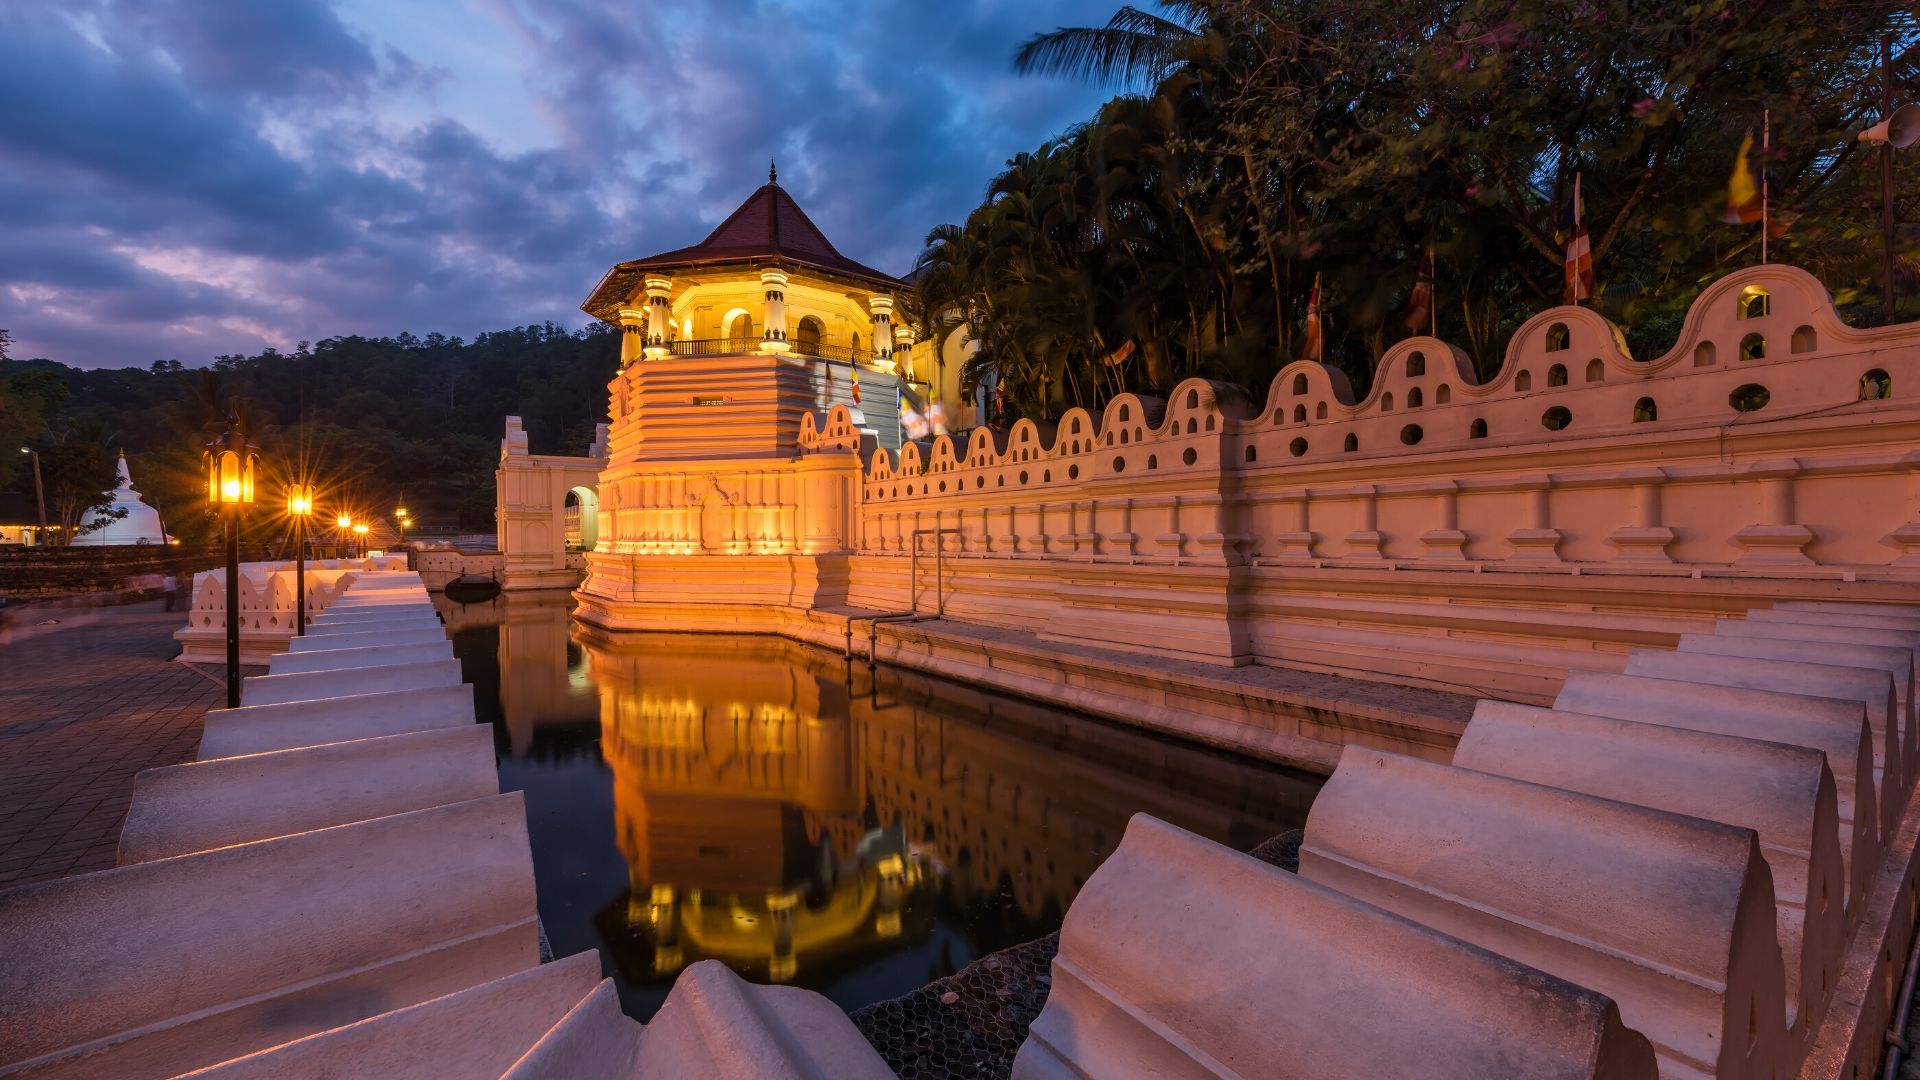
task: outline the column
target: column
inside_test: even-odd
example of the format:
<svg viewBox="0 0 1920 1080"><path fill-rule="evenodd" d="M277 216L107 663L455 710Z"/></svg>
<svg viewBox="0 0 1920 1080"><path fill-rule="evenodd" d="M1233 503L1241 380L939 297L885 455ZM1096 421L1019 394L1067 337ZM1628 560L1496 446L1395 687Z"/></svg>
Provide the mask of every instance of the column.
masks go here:
<svg viewBox="0 0 1920 1080"><path fill-rule="evenodd" d="M912 326L903 323L893 328L893 359L888 369L897 371L901 361L911 364L911 352L916 335Z"/></svg>
<svg viewBox="0 0 1920 1080"><path fill-rule="evenodd" d="M648 277L645 281L645 288L648 296L647 331L645 352L648 358L657 359L669 355L674 334L670 297L671 279L664 277Z"/></svg>
<svg viewBox="0 0 1920 1080"><path fill-rule="evenodd" d="M760 276L765 298L765 329L760 350L765 353L784 353L789 350L784 293L788 280L788 275L777 269L763 269Z"/></svg>
<svg viewBox="0 0 1920 1080"><path fill-rule="evenodd" d="M1735 532L1732 542L1743 550L1736 562L1741 565L1812 565L1816 561L1805 552L1814 538L1811 529L1796 521L1794 479L1800 472L1799 463L1791 459L1755 463L1744 470L1746 481L1758 484L1761 504L1760 521Z"/></svg>
<svg viewBox="0 0 1920 1080"><path fill-rule="evenodd" d="M871 335L873 351L872 363L877 367L890 371L894 370L892 351L894 337L891 322L893 299L890 295L873 295L868 300L872 324Z"/></svg>
<svg viewBox="0 0 1920 1080"><path fill-rule="evenodd" d="M617 312L617 322L622 335L619 362L622 370L640 358L645 345L645 325L647 317L647 309L624 307Z"/></svg>
<svg viewBox="0 0 1920 1080"><path fill-rule="evenodd" d="M1667 477L1661 469L1653 467L1626 470L1617 475L1618 480L1631 486L1630 513L1632 523L1616 529L1607 537L1616 549L1613 562L1671 564L1673 560L1666 550L1676 539L1675 531L1663 524L1662 501L1662 486Z"/></svg>

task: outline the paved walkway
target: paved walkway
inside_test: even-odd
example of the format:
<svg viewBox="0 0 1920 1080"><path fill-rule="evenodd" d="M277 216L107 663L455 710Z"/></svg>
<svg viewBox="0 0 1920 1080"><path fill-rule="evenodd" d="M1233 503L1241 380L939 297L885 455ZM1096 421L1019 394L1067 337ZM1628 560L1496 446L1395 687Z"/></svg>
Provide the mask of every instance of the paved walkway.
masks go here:
<svg viewBox="0 0 1920 1080"><path fill-rule="evenodd" d="M0 634L0 888L112 867L136 772L142 769L190 760L198 744L205 709L225 704L222 671L172 662L179 649L170 634L184 624L185 613L168 613L156 602L109 608L34 608L18 611Z"/></svg>

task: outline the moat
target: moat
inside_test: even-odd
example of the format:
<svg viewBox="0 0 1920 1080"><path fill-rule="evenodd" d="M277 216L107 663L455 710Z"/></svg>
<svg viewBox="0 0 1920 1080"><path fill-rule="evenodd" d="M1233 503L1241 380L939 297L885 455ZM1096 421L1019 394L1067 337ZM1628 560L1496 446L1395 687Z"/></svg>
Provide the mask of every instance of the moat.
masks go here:
<svg viewBox="0 0 1920 1080"><path fill-rule="evenodd" d="M542 922L557 956L597 948L619 987L625 1012L643 1021L659 1007L679 970L700 959L720 959L750 980L806 986L849 1010L910 991L986 953L1052 932L1082 884L1118 844L1130 815L1143 811L1242 850L1302 823L1321 779L911 671L845 662L838 654L767 636L636 635L610 640L573 624L566 593L512 593L483 604L440 603L482 721L495 726L502 789L525 792Z"/></svg>

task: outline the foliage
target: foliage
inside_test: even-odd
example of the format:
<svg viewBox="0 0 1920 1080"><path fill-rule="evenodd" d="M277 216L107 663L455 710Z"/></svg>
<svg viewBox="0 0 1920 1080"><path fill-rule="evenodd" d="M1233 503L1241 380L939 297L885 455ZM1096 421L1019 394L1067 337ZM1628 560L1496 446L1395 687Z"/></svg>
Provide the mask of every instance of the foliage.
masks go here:
<svg viewBox="0 0 1920 1080"><path fill-rule="evenodd" d="M67 546L78 533L100 528L126 515L126 509L113 507L113 493L117 483L116 456L109 444L109 437L97 424L74 423L61 425L39 450L45 485L48 523L55 528L48 541L55 546Z"/></svg>
<svg viewBox="0 0 1920 1080"><path fill-rule="evenodd" d="M1435 252L1438 331L1491 375L1519 323L1562 298L1561 212L1579 175L1600 290L1594 306L1621 325L1639 356L1668 348L1687 304L1712 277L1758 261L1761 228L1721 223L1725 187L1739 140L1771 111L1774 239L1768 256L1815 272L1854 319L1875 317L1879 301L1878 158L1854 137L1880 114L1880 39L1892 35L1897 98L1908 97L1919 38L1910 11L1887 1L1833 5L1815 0L1517 0L1163 0L1159 15L1123 7L1106 26L1039 34L1015 55L1018 70L1104 80L1127 90L1065 136L1012 158L965 222L932 230L923 255L918 308L928 333L967 332L984 345L965 381L998 378L1011 415L1046 417L1129 390L1164 393L1181 378L1202 375L1260 400L1273 373L1300 350L1309 290L1322 280L1328 360L1364 387L1384 350L1408 334L1405 309L1423 251ZM1897 237L1907 295L1913 298L1920 239L1908 228ZM1920 163L1896 155L1896 191L1920 191Z"/></svg>
<svg viewBox="0 0 1920 1080"><path fill-rule="evenodd" d="M593 439L593 415L605 406L607 380L617 367L618 339L602 327L572 332L550 323L479 335L470 342L440 335L332 338L285 353L270 348L254 356L219 356L210 368L190 369L168 360L143 368L80 371L45 359L0 361L0 392L44 391L53 428L40 426L52 517L53 431L82 433L127 451L140 492L160 513L169 531L190 544L218 539L218 524L206 508L200 455L235 407L243 431L260 447L259 512L250 515L249 536L267 539L285 529L283 485L297 475L312 476L320 490L321 520L343 509L360 516L389 514L402 499L421 525L491 532L494 506L493 479L505 415L522 415L537 453L584 454ZM92 473L75 457L73 487L85 488Z"/></svg>

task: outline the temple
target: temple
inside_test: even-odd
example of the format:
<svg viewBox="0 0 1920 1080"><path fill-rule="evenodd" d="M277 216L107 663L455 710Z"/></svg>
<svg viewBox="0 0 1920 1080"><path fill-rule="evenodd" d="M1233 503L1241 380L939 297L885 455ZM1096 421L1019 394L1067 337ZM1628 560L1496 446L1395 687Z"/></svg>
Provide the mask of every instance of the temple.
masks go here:
<svg viewBox="0 0 1920 1080"><path fill-rule="evenodd" d="M855 410L883 447L899 448L903 374L900 363L914 350L914 332L905 319L895 320L896 296L912 289L907 283L843 256L782 187L771 167L767 181L699 244L621 263L609 270L581 308L623 331L620 367L660 363L675 394L689 410L725 408L729 415L707 414L731 424L744 401L725 389L745 371L781 371L782 411L798 407L818 412L839 404ZM925 402L928 385L905 391L907 403ZM616 382L616 409L626 404Z"/></svg>

